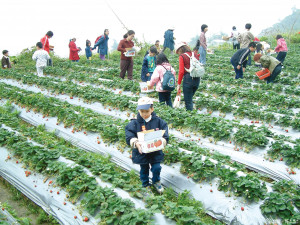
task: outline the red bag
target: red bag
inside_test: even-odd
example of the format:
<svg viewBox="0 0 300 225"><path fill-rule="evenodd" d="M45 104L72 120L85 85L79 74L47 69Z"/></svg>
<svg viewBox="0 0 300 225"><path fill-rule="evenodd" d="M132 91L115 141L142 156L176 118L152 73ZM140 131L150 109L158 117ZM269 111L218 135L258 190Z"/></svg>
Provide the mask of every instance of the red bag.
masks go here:
<svg viewBox="0 0 300 225"><path fill-rule="evenodd" d="M260 80L264 79L270 76L271 74L269 70L268 69L264 69L266 70L263 70L256 72L256 74Z"/></svg>
<svg viewBox="0 0 300 225"><path fill-rule="evenodd" d="M95 40L95 45L98 41L103 35L100 36L96 38L98 39ZM105 35L104 38L105 40Z"/></svg>

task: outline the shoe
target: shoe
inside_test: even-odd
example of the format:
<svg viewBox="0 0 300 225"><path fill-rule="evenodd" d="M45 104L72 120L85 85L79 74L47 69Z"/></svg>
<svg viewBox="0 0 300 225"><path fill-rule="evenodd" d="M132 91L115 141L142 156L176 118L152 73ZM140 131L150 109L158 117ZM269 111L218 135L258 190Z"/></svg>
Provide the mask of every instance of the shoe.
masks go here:
<svg viewBox="0 0 300 225"><path fill-rule="evenodd" d="M157 182L153 184L153 185L157 191L161 194L164 190L163 186L162 186L160 181Z"/></svg>

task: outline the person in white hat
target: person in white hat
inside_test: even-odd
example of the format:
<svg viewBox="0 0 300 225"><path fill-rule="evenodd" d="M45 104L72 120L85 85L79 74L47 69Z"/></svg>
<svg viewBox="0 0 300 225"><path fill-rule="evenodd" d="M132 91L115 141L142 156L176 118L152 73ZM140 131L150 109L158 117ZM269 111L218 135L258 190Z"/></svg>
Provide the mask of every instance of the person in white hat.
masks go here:
<svg viewBox="0 0 300 225"><path fill-rule="evenodd" d="M174 40L175 40L173 32L174 28L173 26L171 27L166 31L165 30L164 37L164 42L163 47L164 47L162 51L163 53L167 47L168 48L171 50L171 54L173 54L174 47L175 43Z"/></svg>
<svg viewBox="0 0 300 225"><path fill-rule="evenodd" d="M193 54L186 42L179 42L176 46L175 52L179 55L179 68L177 86L177 93L179 92L182 81L183 79L183 89L184 99L186 110L192 111L193 109L193 97L200 84L200 79L201 78L197 77L192 78L187 70L191 69L190 68L190 58ZM199 55L194 55L194 57L199 60Z"/></svg>
<svg viewBox="0 0 300 225"><path fill-rule="evenodd" d="M140 178L142 182L142 186L146 188L150 188L149 178L149 174L150 168L153 175L152 178L152 183L153 185L159 193L162 193L164 189L160 181L160 173L162 168L160 164L164 158L164 154L161 150L149 153L143 153L141 145L138 140L137 135L138 132L149 130L165 130L162 140L162 143L165 147L169 139L168 131L168 127L167 123L156 115L154 111L153 102L149 97L143 97L138 100L138 104L137 109L139 113L137 115L137 119L133 119L125 128L126 139L126 143L131 146L132 150L132 159L133 163L140 165Z"/></svg>

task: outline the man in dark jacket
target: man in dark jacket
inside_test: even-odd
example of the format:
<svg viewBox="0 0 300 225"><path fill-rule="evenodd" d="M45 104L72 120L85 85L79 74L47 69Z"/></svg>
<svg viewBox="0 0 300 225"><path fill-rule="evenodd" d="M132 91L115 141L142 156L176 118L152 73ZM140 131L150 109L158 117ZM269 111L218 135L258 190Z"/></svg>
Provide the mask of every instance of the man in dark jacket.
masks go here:
<svg viewBox="0 0 300 225"><path fill-rule="evenodd" d="M243 78L243 72L244 72L247 65L248 57L250 54L250 53L255 51L256 47L256 43L252 42L251 42L248 47L249 48L243 48L239 50L233 55L231 59L231 63L233 66L236 74L235 79Z"/></svg>
<svg viewBox="0 0 300 225"><path fill-rule="evenodd" d="M154 111L153 105L153 101L148 97L143 97L139 99L137 109L139 112L137 115L137 119L134 119L125 127L126 139L127 144L133 148L132 153L132 159L133 163L140 165L140 178L142 182L143 187L149 187L149 176L150 164L151 166L151 171L153 175L152 180L153 185L159 193L162 193L164 189L163 188L160 181L160 176L161 168L160 164L164 158L164 153L160 150L154 152L148 153L143 153L142 144L138 141L137 134L139 132L147 130L166 130L161 141L165 147L169 139L168 131L168 127L167 123L156 115Z"/></svg>
<svg viewBox="0 0 300 225"><path fill-rule="evenodd" d="M173 54L174 46L175 44L174 39L176 39L172 36L174 35L173 32L174 28L172 28L174 27L170 28L165 32L164 37L164 43L163 45L164 47L162 51L163 53L167 47L168 48L171 50L171 54Z"/></svg>

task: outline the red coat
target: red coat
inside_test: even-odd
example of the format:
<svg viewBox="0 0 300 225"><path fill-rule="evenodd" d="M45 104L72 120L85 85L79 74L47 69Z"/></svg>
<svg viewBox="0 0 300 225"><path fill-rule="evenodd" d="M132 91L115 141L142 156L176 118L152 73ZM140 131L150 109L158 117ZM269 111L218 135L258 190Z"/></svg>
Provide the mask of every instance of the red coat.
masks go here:
<svg viewBox="0 0 300 225"><path fill-rule="evenodd" d="M182 81L183 77L187 71L186 70L186 69L190 69L190 58L185 54L181 54L179 57L179 66L178 81L178 85L180 85ZM195 55L194 53L195 58L199 60L200 54ZM192 52L185 52L190 56L192 56Z"/></svg>
<svg viewBox="0 0 300 225"><path fill-rule="evenodd" d="M49 53L50 49L49 44L49 38L46 34L41 40L41 42L43 45L43 49Z"/></svg>
<svg viewBox="0 0 300 225"><path fill-rule="evenodd" d="M77 47L75 43L76 42L71 41L69 44L70 52L69 59L72 60L79 60L80 58L78 54L79 49Z"/></svg>

